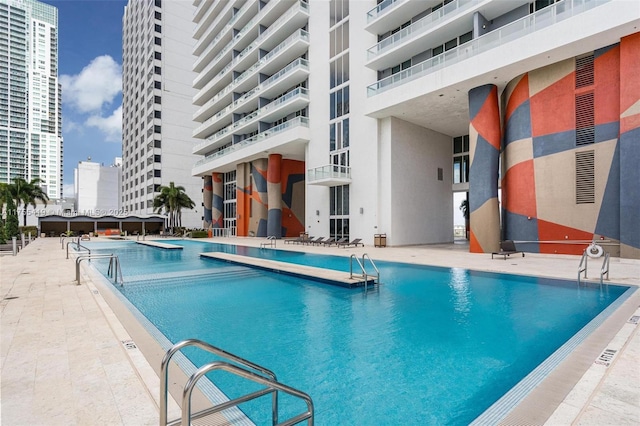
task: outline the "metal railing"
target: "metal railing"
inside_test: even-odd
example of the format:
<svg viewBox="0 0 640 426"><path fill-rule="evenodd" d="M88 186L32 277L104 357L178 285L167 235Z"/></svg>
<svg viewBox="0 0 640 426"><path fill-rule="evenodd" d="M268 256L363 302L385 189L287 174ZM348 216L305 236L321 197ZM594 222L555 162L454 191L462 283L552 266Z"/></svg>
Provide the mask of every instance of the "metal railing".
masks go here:
<svg viewBox="0 0 640 426"><path fill-rule="evenodd" d="M272 247L275 248L277 239L275 236L270 236L266 237L266 239L267 241L260 243L260 248Z"/></svg>
<svg viewBox="0 0 640 426"><path fill-rule="evenodd" d="M364 279L365 293L368 289L369 276L375 277L374 284L380 284L380 274L378 269L373 261L367 253L362 253L362 263L355 254L351 254L350 259L350 279L352 279L354 274L353 271L353 259L358 264L362 272L362 275ZM365 267L366 259L368 259L370 264L375 269L376 275L368 274Z"/></svg>
<svg viewBox="0 0 640 426"><path fill-rule="evenodd" d="M86 260L90 261L93 259L104 259L109 258L110 262L108 272L109 277L114 279L114 282L118 282L119 277L121 286L124 284L118 256L113 254L90 254L88 255L79 255L76 259L76 281L79 286L81 282L80 279L80 266L81 262Z"/></svg>
<svg viewBox="0 0 640 426"><path fill-rule="evenodd" d="M581 281L581 273L584 272L584 277L586 280L587 276L588 257L586 249L583 253L578 269L578 275L577 282L578 286L580 285Z"/></svg>
<svg viewBox="0 0 640 426"><path fill-rule="evenodd" d="M91 254L91 250L85 246L81 245L79 241L81 237L78 237L78 241L71 241L67 242L66 247L66 258L69 259L69 245L72 244L76 244L76 251L85 250L87 251L90 256Z"/></svg>
<svg viewBox="0 0 640 426"><path fill-rule="evenodd" d="M610 259L610 255L607 251L607 253L605 253L603 262L600 273L600 285L604 285L603 281L604 279L609 280L609 271ZM603 277L606 275L606 278Z"/></svg>
<svg viewBox="0 0 640 426"><path fill-rule="evenodd" d="M312 399L308 394L278 382L275 373L259 365L197 339L188 339L173 345L166 353L161 363L160 382L160 426L190 425L192 420L201 418L221 411L268 394L272 394L272 425L292 425L307 420L307 424L312 426L314 421L314 411ZM235 375L266 386L265 388L203 410L193 414L191 412L191 397L193 389L199 379L209 372L215 370L223 370ZM188 346L193 346L233 362L234 364L224 361L213 362L204 365L191 375L186 384L183 391L181 408L182 408L181 418L168 422L168 382L169 362L175 353ZM307 411L292 418L282 423L278 423L278 391L283 392L303 400L307 406Z"/></svg>
<svg viewBox="0 0 640 426"><path fill-rule="evenodd" d="M326 179L351 179L351 170L349 166L334 165L332 164L330 165L326 165L307 170L307 178L309 182L311 182Z"/></svg>

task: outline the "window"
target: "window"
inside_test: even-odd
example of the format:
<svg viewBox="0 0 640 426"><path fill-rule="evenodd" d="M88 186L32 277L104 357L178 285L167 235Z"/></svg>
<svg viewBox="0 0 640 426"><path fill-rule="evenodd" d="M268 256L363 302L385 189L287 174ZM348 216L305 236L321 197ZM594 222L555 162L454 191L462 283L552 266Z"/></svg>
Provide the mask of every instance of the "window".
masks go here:
<svg viewBox="0 0 640 426"><path fill-rule="evenodd" d="M161 170L155 169L154 172L154 177L161 177Z"/></svg>
<svg viewBox="0 0 640 426"><path fill-rule="evenodd" d="M159 37L154 37L154 41L155 45L161 46L161 38Z"/></svg>
<svg viewBox="0 0 640 426"><path fill-rule="evenodd" d="M161 20L161 16L162 16L161 12L156 11L154 17L155 15L155 19L160 20Z"/></svg>
<svg viewBox="0 0 640 426"><path fill-rule="evenodd" d="M330 0L330 26L332 27L339 22L348 17L349 13L349 0Z"/></svg>
<svg viewBox="0 0 640 426"><path fill-rule="evenodd" d="M159 60L163 59L162 58L161 52L154 52L154 59Z"/></svg>
<svg viewBox="0 0 640 426"><path fill-rule="evenodd" d="M329 208L330 222L330 236L338 238L349 237L349 185L344 185L342 186L330 187L330 204Z"/></svg>
<svg viewBox="0 0 640 426"><path fill-rule="evenodd" d="M330 94L330 120L335 118L349 113L349 85Z"/></svg>
<svg viewBox="0 0 640 426"><path fill-rule="evenodd" d="M161 67L157 66L155 66L154 69L154 73L157 75L161 75Z"/></svg>
<svg viewBox="0 0 640 426"><path fill-rule="evenodd" d="M160 81L154 81L154 88L156 89L160 89L162 88L161 83Z"/></svg>
<svg viewBox="0 0 640 426"><path fill-rule="evenodd" d="M155 32L159 33L163 32L161 30L161 25L157 24L155 24L154 27Z"/></svg>
<svg viewBox="0 0 640 426"><path fill-rule="evenodd" d="M453 183L465 183L469 181L469 135L465 135L463 136L455 137L453 140Z"/></svg>
<svg viewBox="0 0 640 426"><path fill-rule="evenodd" d="M157 104L161 104L161 96L154 96L154 103Z"/></svg>
<svg viewBox="0 0 640 426"><path fill-rule="evenodd" d="M161 141L159 140L154 140L154 147L157 148L161 148Z"/></svg>
<svg viewBox="0 0 640 426"><path fill-rule="evenodd" d="M153 127L154 133L161 133L161 126L157 125L154 125L154 129Z"/></svg>
<svg viewBox="0 0 640 426"><path fill-rule="evenodd" d="M158 110L154 111L154 118L160 119L161 117L161 111L156 111Z"/></svg>

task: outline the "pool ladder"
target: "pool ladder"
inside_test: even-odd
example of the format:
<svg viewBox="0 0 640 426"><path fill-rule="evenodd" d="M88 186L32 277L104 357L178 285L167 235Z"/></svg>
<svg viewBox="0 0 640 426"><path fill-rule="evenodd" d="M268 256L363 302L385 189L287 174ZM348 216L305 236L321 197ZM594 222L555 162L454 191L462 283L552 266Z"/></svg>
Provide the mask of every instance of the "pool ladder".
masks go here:
<svg viewBox="0 0 640 426"><path fill-rule="evenodd" d="M160 386L160 426L189 426L193 420L202 418L268 394L272 394L272 424L280 426L294 425L306 420L308 426L314 426L314 409L312 399L308 394L278 382L275 374L271 371L247 360L197 339L188 339L173 345L166 353L161 363ZM200 411L196 413L191 413L191 397L194 386L204 375L215 370L222 370L262 385L267 387L262 389ZM194 346L224 359L206 364L201 367L190 376L186 383L182 393L181 418L171 421L167 421L168 411L168 381L169 363L172 357L183 348L188 346ZM278 424L278 391L303 400L307 406L307 411Z"/></svg>
<svg viewBox="0 0 640 426"><path fill-rule="evenodd" d="M603 262L602 266L600 270L600 283L601 287L604 283L604 280L609 280L609 276L610 254L607 252L605 252L603 258ZM584 273L584 279L588 278L587 276L588 254L586 249L583 253L578 269L578 281L577 279L578 287L581 283L581 273L585 272Z"/></svg>
<svg viewBox="0 0 640 426"><path fill-rule="evenodd" d="M361 262L355 254L351 254L350 259L350 277L352 280L354 275L353 268L353 261L355 260L359 267L362 272L362 276L364 279L365 293L368 289L369 276L375 277L374 284L380 284L380 274L378 269L373 261L367 253L363 253ZM365 265L366 263L367 258L375 271L375 275L367 273Z"/></svg>

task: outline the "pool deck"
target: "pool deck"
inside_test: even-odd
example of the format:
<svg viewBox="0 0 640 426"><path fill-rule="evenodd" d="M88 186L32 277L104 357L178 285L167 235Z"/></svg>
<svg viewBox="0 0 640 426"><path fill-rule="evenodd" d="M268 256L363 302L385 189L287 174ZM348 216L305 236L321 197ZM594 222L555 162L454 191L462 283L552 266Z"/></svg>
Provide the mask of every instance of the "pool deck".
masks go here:
<svg viewBox="0 0 640 426"><path fill-rule="evenodd" d="M104 288L93 279L84 266L81 286L75 283L75 261L67 260L57 238L39 238L15 256L0 256L1 321L0 336L0 424L8 425L157 425L159 385L157 360L162 354L151 354L148 349L150 339L140 337L135 325L110 304ZM640 290L636 292L573 352L503 420L502 424L595 425L638 425L640 421L640 328L631 318L640 315ZM278 241L278 249L348 256L366 253L375 260L385 260L576 280L579 256L530 254L525 257L492 260L490 254L470 254L464 244L405 247L373 247L343 248L282 244ZM634 286L640 286L640 260L611 258L610 282ZM214 238L213 242L259 247L264 240L257 238ZM590 262L589 279L596 283L600 262ZM175 418L178 408L172 403L170 418Z"/></svg>

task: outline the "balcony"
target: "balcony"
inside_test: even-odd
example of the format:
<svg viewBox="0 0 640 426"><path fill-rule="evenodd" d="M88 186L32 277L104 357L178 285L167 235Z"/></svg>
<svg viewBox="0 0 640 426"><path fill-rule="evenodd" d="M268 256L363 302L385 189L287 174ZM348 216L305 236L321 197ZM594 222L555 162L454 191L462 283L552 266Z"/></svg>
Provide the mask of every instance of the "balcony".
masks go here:
<svg viewBox="0 0 640 426"><path fill-rule="evenodd" d="M307 184L311 185L328 186L335 186L349 184L351 183L351 172L350 167L337 165L326 165L307 170Z"/></svg>
<svg viewBox="0 0 640 426"><path fill-rule="evenodd" d="M204 142L194 146L192 153L201 155L212 150L217 146L221 146L227 143L230 139L230 132L247 133L258 128L258 121L269 122L288 115L305 107L309 102L308 90L303 88L296 88L259 109L228 126L211 136Z"/></svg>
<svg viewBox="0 0 640 426"><path fill-rule="evenodd" d="M417 79L424 76L485 52L553 25L607 3L614 0L567 0L553 5L513 22L462 45L420 63L398 73L378 81L367 88L367 97L374 96Z"/></svg>
<svg viewBox="0 0 640 426"><path fill-rule="evenodd" d="M439 37L448 42L452 35L464 33L467 28L471 28L471 22L473 18L473 14L484 0L455 0L450 3L381 41L367 50L367 67L378 70L393 66L425 50L425 39L429 37L429 43L436 43L432 36L432 31L446 25L446 35ZM464 15L468 18L462 21L450 22L455 19L459 19Z"/></svg>
<svg viewBox="0 0 640 426"><path fill-rule="evenodd" d="M299 58L288 65L259 85L255 87L234 102L234 107L237 108L242 104L256 97L260 93L263 97L267 98L278 94L290 87L297 85L306 79L309 73L309 64L307 60ZM198 121L209 114L228 97L230 104L232 84L225 89L224 93L221 92L196 111L193 117L193 121Z"/></svg>
<svg viewBox="0 0 640 426"><path fill-rule="evenodd" d="M412 18L421 12L425 10L425 2L413 0L384 0L379 4L367 13L367 22L365 29L371 33L375 34L379 34L391 29L398 27Z"/></svg>
<svg viewBox="0 0 640 426"><path fill-rule="evenodd" d="M298 117L286 122L218 151L209 154L197 162L192 170L193 175L201 175L211 172L212 170L225 171L231 170L238 162L245 162L264 157L271 151L281 153L289 158L304 160L305 146L310 137L308 129L310 120L306 117Z"/></svg>

